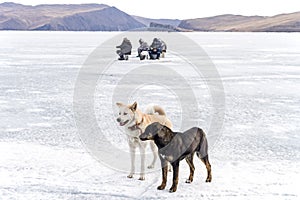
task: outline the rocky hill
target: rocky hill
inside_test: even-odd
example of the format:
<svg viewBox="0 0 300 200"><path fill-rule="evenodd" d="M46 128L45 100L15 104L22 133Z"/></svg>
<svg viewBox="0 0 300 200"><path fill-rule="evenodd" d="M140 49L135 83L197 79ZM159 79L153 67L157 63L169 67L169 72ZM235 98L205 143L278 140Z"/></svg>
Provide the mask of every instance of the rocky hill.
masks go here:
<svg viewBox="0 0 300 200"><path fill-rule="evenodd" d="M145 25L139 22L129 15L114 7L112 7L102 4L92 4L70 5L48 5L28 6L12 3L2 3L0 6L0 30L49 30L72 31L121 31L144 27Z"/></svg>
<svg viewBox="0 0 300 200"><path fill-rule="evenodd" d="M256 16L227 15L222 15L213 17L203 18L184 20L179 24L179 27L196 31L227 31L250 32L300 32L300 12L295 12L297 13L283 14L270 17Z"/></svg>

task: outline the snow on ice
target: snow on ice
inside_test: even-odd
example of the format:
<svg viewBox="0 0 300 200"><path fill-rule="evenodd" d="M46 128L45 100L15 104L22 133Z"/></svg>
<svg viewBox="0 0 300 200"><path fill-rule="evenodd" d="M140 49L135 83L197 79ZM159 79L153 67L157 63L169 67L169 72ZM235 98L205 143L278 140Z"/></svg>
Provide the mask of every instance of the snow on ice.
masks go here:
<svg viewBox="0 0 300 200"><path fill-rule="evenodd" d="M0 199L165 199L299 199L300 172L300 92L300 33L184 33L195 41L207 52L219 71L225 89L225 114L222 133L217 142L209 151L213 177L211 183L205 183L206 171L202 163L195 158L196 169L194 181L191 185L184 183L189 174L187 163L181 162L178 190L171 195L167 190L171 185L172 176L170 172L166 190L160 191L156 189L161 180L161 171L147 173L145 181L137 181L138 175L133 179L126 178L126 173L114 170L98 162L83 145L77 132L72 105L74 86L81 65L94 48L117 33L61 32L19 32L1 31L0 36L0 134ZM172 105L168 101L175 101L173 94L157 86L147 86L134 94L141 107L145 107L152 94L165 108L172 121L177 122L181 120L176 102ZM209 92L202 81L192 83L200 90L199 99L202 103L200 107L203 112L199 114L199 124L206 130L207 126L205 118L211 112ZM114 124L114 130L107 129L106 137L110 136L110 141L125 151L129 151L121 129ZM114 119L112 107L102 107L96 103L95 107L97 118ZM121 74L111 73L105 80L105 87L109 90L113 88ZM162 61L164 65L179 65L176 56L169 53ZM128 62L115 64L125 68L138 61L133 55ZM103 101L107 96L97 88L95 100ZM175 123L174 129L179 129L179 125ZM99 120L99 125L107 123Z"/></svg>

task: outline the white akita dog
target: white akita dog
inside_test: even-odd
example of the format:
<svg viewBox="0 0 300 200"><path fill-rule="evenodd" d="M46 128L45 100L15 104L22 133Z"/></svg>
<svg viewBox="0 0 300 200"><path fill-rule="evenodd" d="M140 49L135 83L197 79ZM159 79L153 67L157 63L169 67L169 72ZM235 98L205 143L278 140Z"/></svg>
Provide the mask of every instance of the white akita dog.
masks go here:
<svg viewBox="0 0 300 200"><path fill-rule="evenodd" d="M150 146L153 153L153 159L152 163L147 168L153 168L158 156L157 148L153 141L148 142L144 142L139 139L139 136L143 133L147 126L154 122L158 122L172 129L172 124L170 120L166 116L165 112L161 107L154 105L148 107L145 113L141 112L137 107L137 103L135 102L130 105L126 105L122 103L116 103L119 109L119 115L117 121L120 126L124 126L125 132L127 136L130 150L131 164L131 168L130 173L127 177L132 179L135 172L135 156L136 148L139 148L141 157L141 172L139 180L145 180L145 152L147 143L150 143Z"/></svg>

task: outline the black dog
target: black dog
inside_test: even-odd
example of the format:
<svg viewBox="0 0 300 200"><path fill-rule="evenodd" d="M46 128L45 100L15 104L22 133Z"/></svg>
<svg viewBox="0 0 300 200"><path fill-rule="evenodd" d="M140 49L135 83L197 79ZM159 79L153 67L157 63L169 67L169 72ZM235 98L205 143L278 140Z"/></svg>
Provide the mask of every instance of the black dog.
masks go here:
<svg viewBox="0 0 300 200"><path fill-rule="evenodd" d="M157 122L155 122L146 127L145 131L140 137L141 140L153 140L157 146L159 150L159 156L161 161L162 171L162 184L156 189L162 190L166 187L168 167L167 163L170 162L173 168L173 182L172 186L169 191L174 193L177 189L178 182L179 164L180 161L185 158L190 168L190 175L186 182L186 183L190 183L193 181L193 177L195 168L193 162L194 153L196 152L197 155L202 161L205 165L207 169L207 177L206 182L211 182L212 177L211 174L211 166L208 159L208 145L207 140L205 134L202 129L195 127L188 130L183 133L178 132L174 132L167 127Z"/></svg>

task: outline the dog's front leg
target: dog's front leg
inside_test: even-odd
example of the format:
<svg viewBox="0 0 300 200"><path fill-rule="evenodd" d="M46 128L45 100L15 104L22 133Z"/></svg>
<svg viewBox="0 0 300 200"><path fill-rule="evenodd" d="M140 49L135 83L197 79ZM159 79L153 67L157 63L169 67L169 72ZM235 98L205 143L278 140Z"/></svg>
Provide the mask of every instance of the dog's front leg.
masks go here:
<svg viewBox="0 0 300 200"><path fill-rule="evenodd" d="M179 161L176 161L172 163L173 171L173 182L172 186L169 191L170 192L176 192L178 183L179 166Z"/></svg>
<svg viewBox="0 0 300 200"><path fill-rule="evenodd" d="M147 167L150 169L154 168L154 166L158 156L158 150L154 142L151 141L150 144L151 149L153 154L153 158L152 163Z"/></svg>
<svg viewBox="0 0 300 200"><path fill-rule="evenodd" d="M145 180L145 148L141 147L140 146L141 161L141 172L139 180Z"/></svg>
<svg viewBox="0 0 300 200"><path fill-rule="evenodd" d="M130 174L126 177L131 178L133 178L133 176L135 172L135 151L136 151L135 147L131 147L130 145L130 153L131 163L131 167Z"/></svg>
<svg viewBox="0 0 300 200"><path fill-rule="evenodd" d="M161 185L156 188L159 190L161 190L165 189L167 181L168 166L168 162L165 160L160 156L162 171L162 181Z"/></svg>

